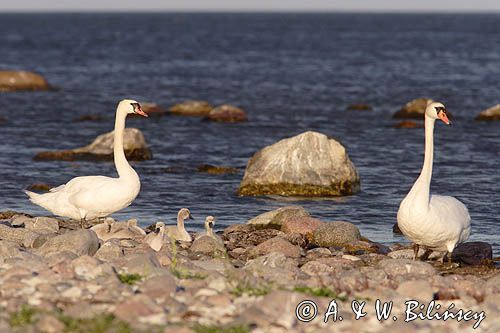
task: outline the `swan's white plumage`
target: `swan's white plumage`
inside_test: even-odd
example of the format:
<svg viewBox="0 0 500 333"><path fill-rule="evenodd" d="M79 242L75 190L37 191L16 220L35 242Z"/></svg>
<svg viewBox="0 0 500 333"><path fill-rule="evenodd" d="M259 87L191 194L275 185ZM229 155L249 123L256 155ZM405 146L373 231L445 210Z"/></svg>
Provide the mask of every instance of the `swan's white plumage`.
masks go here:
<svg viewBox="0 0 500 333"><path fill-rule="evenodd" d="M426 135L424 164L421 174L406 197L401 203L397 216L398 225L404 235L416 244L423 246L432 250L452 252L456 245L468 239L471 231L471 220L466 206L452 196L430 195L430 183L432 176L433 152L433 132L435 120L441 118L436 110L445 107L440 103L429 103L425 115L425 125ZM443 121L448 121L447 117Z"/></svg>
<svg viewBox="0 0 500 333"><path fill-rule="evenodd" d="M125 126L125 120L128 114L137 113L145 115L140 108L139 103L133 100L122 100L117 107L114 138L114 158L119 177L115 178L100 176L86 176L74 178L67 183L53 188L47 193L41 194L25 191L32 202L46 209L56 215L79 220L84 219L88 220L105 217L130 205L139 193L140 189L140 181L136 172L127 162L123 149L123 133Z"/></svg>

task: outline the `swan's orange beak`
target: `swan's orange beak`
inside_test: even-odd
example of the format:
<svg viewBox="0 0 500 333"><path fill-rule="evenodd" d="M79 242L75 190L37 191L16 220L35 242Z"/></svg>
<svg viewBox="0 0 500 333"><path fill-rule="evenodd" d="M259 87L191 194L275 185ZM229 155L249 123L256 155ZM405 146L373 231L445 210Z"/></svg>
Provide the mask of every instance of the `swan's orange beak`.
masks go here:
<svg viewBox="0 0 500 333"><path fill-rule="evenodd" d="M140 105L140 104L136 103L138 104L134 105L134 111L135 113L140 115L144 117L148 117L148 116L142 109Z"/></svg>
<svg viewBox="0 0 500 333"><path fill-rule="evenodd" d="M447 115L446 112L447 111L440 111L438 114L439 119L443 121L445 124L450 125L451 125L451 121L449 120Z"/></svg>

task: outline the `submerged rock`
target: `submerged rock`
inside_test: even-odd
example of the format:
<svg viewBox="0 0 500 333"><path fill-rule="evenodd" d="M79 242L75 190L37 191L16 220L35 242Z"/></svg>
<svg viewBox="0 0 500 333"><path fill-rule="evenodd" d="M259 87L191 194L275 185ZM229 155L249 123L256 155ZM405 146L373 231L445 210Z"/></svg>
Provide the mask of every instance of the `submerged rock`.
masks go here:
<svg viewBox="0 0 500 333"><path fill-rule="evenodd" d="M59 160L70 161L79 160L102 161L113 161L114 130L113 131L100 135L90 144L84 147L69 150L49 151L41 152L35 155L34 160ZM144 136L141 131L135 128L126 128L124 132L124 149L126 157L130 161L137 161L148 160L152 158L152 153L146 143Z"/></svg>
<svg viewBox="0 0 500 333"><path fill-rule="evenodd" d="M257 152L249 161L242 181L238 191L240 195L264 195L275 194L289 196L338 196L354 194L360 190L360 182L358 173L354 165L351 161L344 147L334 139L329 139L326 135L316 132L309 131L293 137L282 140Z"/></svg>
<svg viewBox="0 0 500 333"><path fill-rule="evenodd" d="M402 128L408 129L415 128L424 128L424 124L423 123L419 123L411 120L405 120L407 121L402 121L395 124L394 127L399 129Z"/></svg>
<svg viewBox="0 0 500 333"><path fill-rule="evenodd" d="M213 109L208 113L207 118L208 120L220 122L244 122L248 120L246 113L241 109L228 104L224 104Z"/></svg>
<svg viewBox="0 0 500 333"><path fill-rule="evenodd" d="M475 120L484 121L500 120L500 103L496 105L491 107L479 113L475 118Z"/></svg>
<svg viewBox="0 0 500 333"><path fill-rule="evenodd" d="M424 115L426 107L429 102L433 102L433 100L425 98L418 98L409 102L403 107L393 115L393 118L407 118L422 119Z"/></svg>
<svg viewBox="0 0 500 333"><path fill-rule="evenodd" d="M485 242L475 241L477 242L467 242L459 244L454 250L451 257L452 261L467 265L482 265L491 263L492 258L492 246Z"/></svg>
<svg viewBox="0 0 500 333"><path fill-rule="evenodd" d="M169 109L170 113L177 115L192 116L207 116L213 108L208 102L204 101L191 100L180 103L173 106Z"/></svg>
<svg viewBox="0 0 500 333"><path fill-rule="evenodd" d="M338 221L334 222L325 223L315 229L313 236L313 243L319 246L325 247L338 246L342 246L355 241L359 240L361 237L359 230L355 225L349 222Z"/></svg>
<svg viewBox="0 0 500 333"><path fill-rule="evenodd" d="M372 109L372 107L370 105L362 103L358 103L356 104L352 104L348 105L347 110L350 111L371 111Z"/></svg>
<svg viewBox="0 0 500 333"><path fill-rule="evenodd" d="M53 186L51 186L45 183L35 183L27 187L27 190L32 191L44 192L48 192Z"/></svg>
<svg viewBox="0 0 500 333"><path fill-rule="evenodd" d="M4 71L0 70L0 92L28 91L44 91L52 89L45 78L37 73L25 71Z"/></svg>
<svg viewBox="0 0 500 333"><path fill-rule="evenodd" d="M238 169L232 167L222 166L216 166L205 164L197 166L197 171L199 172L213 174L234 174L238 172Z"/></svg>
<svg viewBox="0 0 500 333"><path fill-rule="evenodd" d="M259 215L253 218L246 223L257 227L270 228L276 228L281 229L284 221L291 218L310 217L309 213L302 207L298 206L285 206L272 211L266 212Z"/></svg>
<svg viewBox="0 0 500 333"><path fill-rule="evenodd" d="M106 118L100 115L94 114L87 114L79 117L74 120L75 122L94 121L104 121Z"/></svg>

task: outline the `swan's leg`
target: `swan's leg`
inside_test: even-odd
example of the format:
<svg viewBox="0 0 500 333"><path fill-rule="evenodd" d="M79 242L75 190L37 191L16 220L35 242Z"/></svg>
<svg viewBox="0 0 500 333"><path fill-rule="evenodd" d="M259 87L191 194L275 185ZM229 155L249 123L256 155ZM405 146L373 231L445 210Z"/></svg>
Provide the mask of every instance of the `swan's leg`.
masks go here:
<svg viewBox="0 0 500 333"><path fill-rule="evenodd" d="M430 255L433 251L431 249L425 248L424 247L425 251L424 253L421 257L421 260L424 261L428 260Z"/></svg>
<svg viewBox="0 0 500 333"><path fill-rule="evenodd" d="M418 258L419 245L415 243L414 243L413 247L414 253L414 255L413 260L417 260Z"/></svg>

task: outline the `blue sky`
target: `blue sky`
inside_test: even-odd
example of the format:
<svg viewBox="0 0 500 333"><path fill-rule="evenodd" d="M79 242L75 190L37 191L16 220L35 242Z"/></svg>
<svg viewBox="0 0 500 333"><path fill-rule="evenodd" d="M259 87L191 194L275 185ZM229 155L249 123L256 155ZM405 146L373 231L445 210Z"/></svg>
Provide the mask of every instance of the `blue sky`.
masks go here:
<svg viewBox="0 0 500 333"><path fill-rule="evenodd" d="M500 11L500 0L414 0L410 1L404 0L283 0L171 0L143 0L139 1L125 0L86 0L82 1L68 0L0 0L0 11L108 11L150 11L154 10L169 11L279 11L400 11L425 11L432 12L455 11L464 12L477 11L481 12Z"/></svg>

